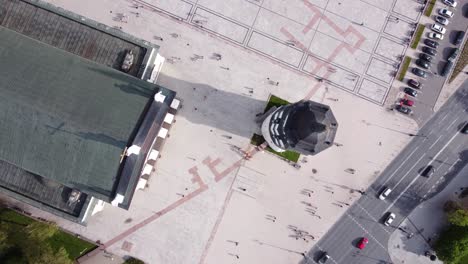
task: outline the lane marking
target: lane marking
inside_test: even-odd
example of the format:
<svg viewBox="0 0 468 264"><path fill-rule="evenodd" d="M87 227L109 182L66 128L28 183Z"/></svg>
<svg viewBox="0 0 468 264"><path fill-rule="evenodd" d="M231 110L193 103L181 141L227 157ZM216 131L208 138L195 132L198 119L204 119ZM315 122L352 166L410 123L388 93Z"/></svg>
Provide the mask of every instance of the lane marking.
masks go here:
<svg viewBox="0 0 468 264"><path fill-rule="evenodd" d="M441 124L443 120L446 120L444 119L448 116L448 112L447 114L443 116L443 117L440 121Z"/></svg>
<svg viewBox="0 0 468 264"><path fill-rule="evenodd" d="M345 214L356 224L371 238L375 240L377 244L385 250L387 250L387 248L382 245L373 235L358 222L349 214L347 213Z"/></svg>
<svg viewBox="0 0 468 264"><path fill-rule="evenodd" d="M397 197L386 209L384 212L387 212L401 197L412 185L420 176L418 173L411 183L407 185L407 186ZM448 146L455 138L459 133L458 130L452 137L443 147L431 160L426 166L428 166L432 164L435 160L442 152L444 150L448 147ZM414 164L416 165L419 161Z"/></svg>
<svg viewBox="0 0 468 264"><path fill-rule="evenodd" d="M429 148L429 150L432 149L433 146L440 140L443 135L441 135L437 138L436 142L435 140L433 144L431 144L431 146Z"/></svg>
<svg viewBox="0 0 468 264"><path fill-rule="evenodd" d="M451 121L453 122L451 123L450 124L446 129L447 130L461 117L459 115L455 120Z"/></svg>
<svg viewBox="0 0 468 264"><path fill-rule="evenodd" d="M384 228L382 227L384 226L380 225L379 221L375 218L363 207L357 203L355 204L360 207L369 217L377 223L379 224L379 225L386 233L390 235L392 233L390 232Z"/></svg>
<svg viewBox="0 0 468 264"><path fill-rule="evenodd" d="M400 166L396 169L394 171L385 181L382 185L383 187L396 173L405 163L413 154L419 147L418 145L407 157L406 159L401 162Z"/></svg>
<svg viewBox="0 0 468 264"><path fill-rule="evenodd" d="M413 165L403 176L393 187L392 189L395 190L396 188L406 177L413 169L425 155L425 154L421 156Z"/></svg>

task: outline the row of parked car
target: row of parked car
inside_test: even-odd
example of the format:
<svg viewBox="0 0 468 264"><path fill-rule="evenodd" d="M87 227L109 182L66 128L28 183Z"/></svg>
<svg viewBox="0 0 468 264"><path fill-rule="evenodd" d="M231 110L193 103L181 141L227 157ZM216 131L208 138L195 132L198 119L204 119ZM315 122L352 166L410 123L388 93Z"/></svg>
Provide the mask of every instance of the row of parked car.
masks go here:
<svg viewBox="0 0 468 264"><path fill-rule="evenodd" d="M412 73L422 78L426 78L429 74L424 70L429 70L433 61L433 56L437 56L437 49L439 46L438 40L443 40L445 34L448 30L444 27L450 23L449 19L454 16L454 12L446 8L438 9L438 14L434 18L435 22L431 27L432 32L428 33L428 38L423 41L425 45L422 48L422 53L419 54L415 63L418 67L412 67ZM406 114L411 114L412 112L411 108L414 104L414 101L408 98L408 96L414 97L418 96L418 92L422 87L421 83L413 79L407 80L410 87L406 87L402 90L406 95L400 101L396 108L399 112ZM447 62L444 66L440 74L442 76L446 76L453 66L455 60L459 53L459 49L454 47L447 59ZM465 35L465 31L458 31L454 41L453 45L458 45L462 43ZM443 0L442 2L448 6L453 7L457 7L457 2L453 0Z"/></svg>

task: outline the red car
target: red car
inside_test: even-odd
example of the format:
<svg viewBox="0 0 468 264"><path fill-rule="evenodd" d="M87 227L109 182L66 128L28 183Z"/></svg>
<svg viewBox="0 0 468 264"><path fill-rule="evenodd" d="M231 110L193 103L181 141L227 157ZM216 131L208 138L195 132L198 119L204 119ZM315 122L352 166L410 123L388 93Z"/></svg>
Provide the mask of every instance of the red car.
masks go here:
<svg viewBox="0 0 468 264"><path fill-rule="evenodd" d="M401 105L412 106L414 105L414 101L407 99L401 99L400 102Z"/></svg>
<svg viewBox="0 0 468 264"><path fill-rule="evenodd" d="M358 248L362 250L363 249L365 248L368 243L369 242L367 238L363 237L359 242L357 245Z"/></svg>

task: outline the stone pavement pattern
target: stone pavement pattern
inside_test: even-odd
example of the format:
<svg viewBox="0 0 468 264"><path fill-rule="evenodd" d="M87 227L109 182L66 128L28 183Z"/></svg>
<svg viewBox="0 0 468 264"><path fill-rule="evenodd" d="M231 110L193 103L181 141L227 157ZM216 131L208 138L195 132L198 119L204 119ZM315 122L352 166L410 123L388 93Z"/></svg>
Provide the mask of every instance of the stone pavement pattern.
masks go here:
<svg viewBox="0 0 468 264"><path fill-rule="evenodd" d="M93 240L100 240L108 250L121 256L132 255L150 263L227 263L234 261L241 263L296 263L303 257L300 253L308 250L357 197L355 190L365 189L380 172L410 139L405 133L416 133L417 127L412 120L375 104L376 100L364 100L355 95L365 90L366 97L385 96L383 82L364 74L363 57L370 64L371 58L388 63L386 58L373 52L378 37L386 22L384 14L399 2L375 1L359 2L349 14L343 10L350 9L350 1L312 1L321 12L327 13L328 22L321 22L314 34L321 34L331 41L315 46L314 37L305 34L301 36L315 48L316 54L330 52L328 44L356 40L333 36L327 25L351 26L367 38L357 50L356 61L346 59L353 55L345 49L338 53L331 64L339 77L330 77L345 85L352 84L352 80L345 80L347 75L357 76L368 88L349 87L350 93L326 82L321 83L300 67L316 73L314 55L298 57L290 55L303 50L286 45L274 37L275 31L262 32L259 27L278 29L278 20L266 17L281 15L288 30L303 30L313 15L302 3L285 6L286 1L229 1L229 5L213 1L198 1L200 14L222 24L212 24L209 32L193 22L195 10L190 11L182 1L157 1L157 8L129 1L75 1L55 0L49 2L136 36L161 45L161 53L167 60L157 83L177 91L183 105L148 187L143 191L136 192L131 208L127 211L110 206L91 218L87 227L77 225L32 208L27 208L34 215L54 220L62 227ZM339 130L336 139L338 145L316 156L304 158L300 169L296 169L268 153L256 153L251 160L245 161L238 149L248 149L250 136L259 129L253 117L263 110L271 93L293 102L310 95L311 100L331 105L339 124ZM238 20L248 29L248 39L241 40L242 29L223 25ZM114 19L119 12L129 16L129 23L120 23ZM231 38L239 40L240 44L219 35L215 30L226 30ZM161 7L179 15L182 20L177 20L162 12ZM370 27L356 25L350 21L359 17ZM273 55L293 63L299 62L299 67L288 66ZM252 44L260 53L248 45L256 33L259 41ZM375 4L374 13L363 15L358 10L367 12ZM213 53L222 54L222 60L213 59ZM271 85L267 78L277 81L278 85ZM385 35L388 40L396 41L394 37ZM278 53L264 56L269 51ZM256 12L264 17L252 16ZM384 41L382 45L393 45Z"/></svg>

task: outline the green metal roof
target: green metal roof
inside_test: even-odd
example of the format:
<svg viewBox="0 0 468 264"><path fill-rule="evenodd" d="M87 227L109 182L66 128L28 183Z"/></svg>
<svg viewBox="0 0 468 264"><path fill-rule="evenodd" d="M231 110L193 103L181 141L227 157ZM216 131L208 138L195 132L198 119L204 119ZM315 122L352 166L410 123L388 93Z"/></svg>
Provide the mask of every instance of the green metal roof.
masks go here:
<svg viewBox="0 0 468 264"><path fill-rule="evenodd" d="M101 199L106 200L110 198L117 182L120 156L155 90L155 86L110 68L98 64L32 39L0 26L0 159L30 172L88 192Z"/></svg>

